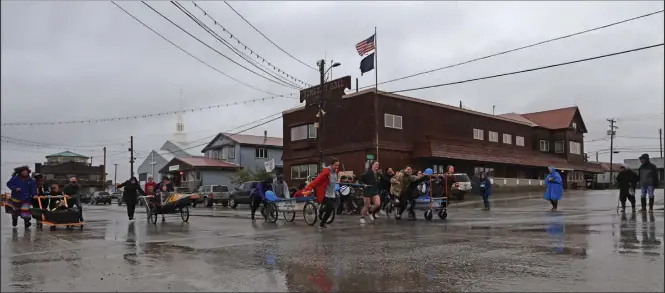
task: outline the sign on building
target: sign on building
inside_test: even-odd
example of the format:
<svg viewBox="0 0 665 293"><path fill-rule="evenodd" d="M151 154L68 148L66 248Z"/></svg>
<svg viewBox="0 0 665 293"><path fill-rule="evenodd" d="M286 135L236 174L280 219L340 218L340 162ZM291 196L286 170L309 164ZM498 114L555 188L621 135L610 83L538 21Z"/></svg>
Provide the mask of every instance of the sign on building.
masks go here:
<svg viewBox="0 0 665 293"><path fill-rule="evenodd" d="M179 165L171 165L173 166L169 166L168 170L171 171L178 171L179 169Z"/></svg>

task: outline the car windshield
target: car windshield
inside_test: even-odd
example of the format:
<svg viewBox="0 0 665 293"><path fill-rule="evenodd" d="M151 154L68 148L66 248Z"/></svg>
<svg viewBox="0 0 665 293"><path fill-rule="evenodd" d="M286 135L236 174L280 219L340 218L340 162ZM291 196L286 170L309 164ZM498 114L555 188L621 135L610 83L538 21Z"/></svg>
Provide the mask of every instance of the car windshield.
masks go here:
<svg viewBox="0 0 665 293"><path fill-rule="evenodd" d="M457 182L468 182L470 181L469 177L465 174L454 174L455 180Z"/></svg>
<svg viewBox="0 0 665 293"><path fill-rule="evenodd" d="M228 192L229 190L227 186L217 185L219 186L213 186L212 189L213 192Z"/></svg>

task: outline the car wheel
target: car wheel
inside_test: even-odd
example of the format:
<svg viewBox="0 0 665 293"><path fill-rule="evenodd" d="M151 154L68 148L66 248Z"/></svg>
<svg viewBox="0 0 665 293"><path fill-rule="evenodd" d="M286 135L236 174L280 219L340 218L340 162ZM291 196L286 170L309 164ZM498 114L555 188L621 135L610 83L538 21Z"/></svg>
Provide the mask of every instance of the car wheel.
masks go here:
<svg viewBox="0 0 665 293"><path fill-rule="evenodd" d="M238 205L234 198L230 198L228 203L229 205L232 209L236 209Z"/></svg>

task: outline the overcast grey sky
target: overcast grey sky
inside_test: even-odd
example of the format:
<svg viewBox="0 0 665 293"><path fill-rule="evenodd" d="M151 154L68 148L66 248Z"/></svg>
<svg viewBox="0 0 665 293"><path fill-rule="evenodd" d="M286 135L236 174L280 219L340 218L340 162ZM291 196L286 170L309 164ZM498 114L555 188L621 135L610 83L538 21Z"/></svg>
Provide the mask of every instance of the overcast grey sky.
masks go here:
<svg viewBox="0 0 665 293"><path fill-rule="evenodd" d="M186 108L198 107L261 98L269 95L244 86L199 63L154 34L109 2L77 1L3 1L1 9L2 122L49 121L91 119L178 110L179 89L183 90ZM313 66L323 56L343 64L333 70L334 77L349 75L360 78L360 86L374 84L374 73L360 77L358 66L360 59L354 47L356 43L369 37L378 26L379 81L387 80L475 58L663 9L663 1L557 2L350 2L232 2L233 6L260 30L288 52ZM455 105L461 100L468 108L491 113L494 104L497 113L538 111L575 105L579 106L588 128L587 140L602 138L607 128L606 118L617 117L620 136L648 137L652 139L618 138L615 145L632 151L616 155L620 159L639 156L639 149L658 149L658 128L663 127L664 66L663 47L559 68L470 83L405 93L412 96ZM663 13L650 17L583 35L458 67L379 86L387 91L478 77L610 53L664 42ZM80 146L69 148L48 148L2 143L2 177L7 178L18 163L42 162L47 154L68 150L94 157L95 165L101 162L101 145L108 145L110 154L126 150L130 135L135 136L135 146L140 155L160 146L175 131L175 115L155 118L91 124L29 127L1 127L2 135L46 144ZM120 1L121 6L183 48L233 77L273 93L288 94L296 91L269 82L235 65L199 43L138 2ZM264 102L189 113L184 116L189 140L200 139L297 105L297 100L281 98ZM311 84L317 83L317 73L285 55L254 31L222 2L197 2L239 39L279 68ZM155 8L227 56L246 64L168 2L148 2ZM108 156L109 174L113 175L112 164L119 164L119 179L129 174L128 154ZM281 136L282 126L279 120L246 133ZM189 2L180 3L225 38L225 34ZM586 144L586 152L608 149L609 145L605 140ZM601 155L600 160L608 160L608 155Z"/></svg>

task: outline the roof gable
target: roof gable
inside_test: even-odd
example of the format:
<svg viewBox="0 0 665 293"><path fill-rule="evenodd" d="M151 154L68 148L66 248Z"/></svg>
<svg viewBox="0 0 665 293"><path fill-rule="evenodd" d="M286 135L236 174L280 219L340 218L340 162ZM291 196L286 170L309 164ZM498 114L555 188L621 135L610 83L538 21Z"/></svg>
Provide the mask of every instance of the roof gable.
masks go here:
<svg viewBox="0 0 665 293"><path fill-rule="evenodd" d="M64 151L66 152L62 152L46 156L46 158L53 157L72 157L87 158L85 159L89 158L89 157L75 153L68 151Z"/></svg>
<svg viewBox="0 0 665 293"><path fill-rule="evenodd" d="M547 128L553 130L570 128L572 122L575 116L579 110L577 106L551 110L537 112L521 114L521 116L531 121L541 127Z"/></svg>
<svg viewBox="0 0 665 293"><path fill-rule="evenodd" d="M225 139L227 139L235 143L242 145L258 145L279 148L283 147L283 138L274 137L251 135L240 134L226 133L218 133L200 152L204 152L208 149L213 148L218 141Z"/></svg>

